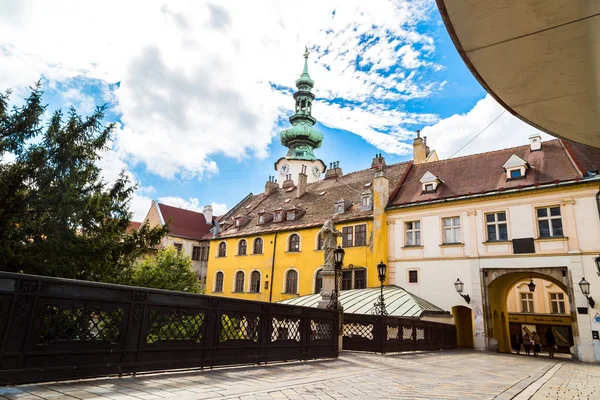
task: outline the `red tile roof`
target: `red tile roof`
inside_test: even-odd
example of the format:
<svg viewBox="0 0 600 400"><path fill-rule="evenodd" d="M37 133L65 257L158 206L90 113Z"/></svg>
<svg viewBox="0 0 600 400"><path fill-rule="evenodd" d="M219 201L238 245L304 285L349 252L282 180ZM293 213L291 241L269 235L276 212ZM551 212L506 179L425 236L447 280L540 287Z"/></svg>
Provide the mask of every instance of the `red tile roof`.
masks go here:
<svg viewBox="0 0 600 400"><path fill-rule="evenodd" d="M166 223L170 222L170 230L169 235L198 240L208 239L212 238L212 234L209 230L212 226L207 223L205 218L202 213L175 207L159 203L158 205L163 218Z"/></svg>
<svg viewBox="0 0 600 400"><path fill-rule="evenodd" d="M131 232L139 229L139 228L142 224L142 222L130 221L129 225L126 231L127 233L131 233Z"/></svg>
<svg viewBox="0 0 600 400"><path fill-rule="evenodd" d="M516 188L530 187L550 183L580 180L582 176L571 161L560 140L543 141L541 151L531 151L529 145L510 148L484 153L427 163L413 165L388 205L397 206L439 200ZM581 164L584 169L600 165L600 149L570 143L566 145L573 150L571 156ZM524 179L508 180L503 166L513 154L526 161L529 166ZM422 186L420 180L428 170L442 181L434 193L422 193Z"/></svg>

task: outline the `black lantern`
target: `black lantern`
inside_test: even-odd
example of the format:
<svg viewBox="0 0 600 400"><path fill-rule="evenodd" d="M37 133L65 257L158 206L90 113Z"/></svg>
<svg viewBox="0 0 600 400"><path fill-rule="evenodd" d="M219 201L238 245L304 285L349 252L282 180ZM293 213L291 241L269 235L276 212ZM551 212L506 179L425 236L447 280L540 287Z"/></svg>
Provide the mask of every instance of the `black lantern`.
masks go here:
<svg viewBox="0 0 600 400"><path fill-rule="evenodd" d="M387 267L386 264L382 261L377 265L378 277L379 279L382 284L385 280L386 276L386 271Z"/></svg>
<svg viewBox="0 0 600 400"><path fill-rule="evenodd" d="M530 292L534 292L536 287L536 286L532 279L531 274L530 275L530 283L528 284L529 290Z"/></svg>
<svg viewBox="0 0 600 400"><path fill-rule="evenodd" d="M343 265L344 258L345 254L345 252L339 245L334 251L334 261L336 265Z"/></svg>
<svg viewBox="0 0 600 400"><path fill-rule="evenodd" d="M597 271L597 273L600 277L600 255L594 259L596 265Z"/></svg>
<svg viewBox="0 0 600 400"><path fill-rule="evenodd" d="M384 296L383 291L384 283L386 276L386 272L387 266L382 260L377 266L378 277L380 281L380 294L377 300L374 304L374 306L372 310L372 314L377 315L383 316L387 316L388 314L386 309Z"/></svg>
<svg viewBox="0 0 600 400"><path fill-rule="evenodd" d="M595 304L595 302L591 296L590 295L590 284L583 276L582 279L579 283L580 288L582 292L587 299L590 306L590 307L594 308Z"/></svg>
<svg viewBox="0 0 600 400"><path fill-rule="evenodd" d="M457 279L457 280L454 284L456 290L463 298L469 305L470 301L470 296L467 294L464 295L462 294L464 289L464 283L461 282L460 279Z"/></svg>

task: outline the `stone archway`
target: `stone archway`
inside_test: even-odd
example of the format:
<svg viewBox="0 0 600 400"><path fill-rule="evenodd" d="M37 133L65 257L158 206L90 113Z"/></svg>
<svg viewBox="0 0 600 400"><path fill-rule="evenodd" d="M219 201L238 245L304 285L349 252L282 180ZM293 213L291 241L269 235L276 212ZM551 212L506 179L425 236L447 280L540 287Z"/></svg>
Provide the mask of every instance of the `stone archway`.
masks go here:
<svg viewBox="0 0 600 400"><path fill-rule="evenodd" d="M468 307L462 306L453 306L452 309L452 313L457 332L457 343L458 347L469 348L474 348L473 321L473 314L472 310Z"/></svg>
<svg viewBox="0 0 600 400"><path fill-rule="evenodd" d="M562 289L568 296L569 300L572 324L573 338L575 343L579 342L577 325L576 311L572 281L568 269L564 267L546 267L542 268L515 268L481 269L484 313L484 323L486 334L486 348L490 350L494 349L497 342L497 350L500 352L511 353L508 318L507 297L511 288L520 281L530 277L543 279L552 282Z"/></svg>

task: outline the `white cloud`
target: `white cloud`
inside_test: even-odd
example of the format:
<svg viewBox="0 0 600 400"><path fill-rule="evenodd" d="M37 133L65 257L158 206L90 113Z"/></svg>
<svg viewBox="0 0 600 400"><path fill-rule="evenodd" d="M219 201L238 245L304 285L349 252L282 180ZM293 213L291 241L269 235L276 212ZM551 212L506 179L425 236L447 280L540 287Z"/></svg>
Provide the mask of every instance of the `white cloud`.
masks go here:
<svg viewBox="0 0 600 400"><path fill-rule="evenodd" d="M501 114L505 110L488 94L484 99L480 100L471 110L464 114L456 114L441 120L432 126L425 127L422 131L422 136L426 136L429 147L436 150L442 160L451 156ZM544 141L554 138L532 127L506 111L499 118L474 140L454 156L461 156L479 153L527 144L529 136L533 134L540 134Z"/></svg>
<svg viewBox="0 0 600 400"><path fill-rule="evenodd" d="M202 212L205 204L201 204L200 199L193 197L186 199L180 197L170 196L166 197L161 197L158 199L161 203L176 207L198 212ZM226 204L218 203L214 202L209 204L213 207L213 215L217 216L225 214L229 209Z"/></svg>
<svg viewBox="0 0 600 400"><path fill-rule="evenodd" d="M365 2L358 0L281 2L276 0L256 2L225 1L215 2L144 1L140 2L105 1L100 5L88 2L59 0L48 2L9 0L0 4L0 37L11 40L0 44L0 82L8 87L22 88L36 81L43 74L51 86L77 76L99 79L107 83L120 82L120 87L104 98L113 97L124 126L116 134L115 150L125 159L142 163L151 171L163 177L199 177L219 171L212 155L221 154L241 159L248 156L265 157L268 145L277 131L276 122L294 101L271 86L291 86L301 71L303 45L311 46L310 73L316 83L316 95L323 100L313 113L323 123L353 131L346 118L351 113L363 138L389 152L403 153L406 145L398 143L400 129L395 127L389 135L379 127L400 126L404 113L382 108L382 102L428 96L441 88L440 83L419 79L418 70L442 68L430 60L436 48L432 38L416 31L416 25L428 19L434 3L430 0ZM69 91L64 96L87 107L90 101ZM400 70L390 74L389 68L398 65ZM350 100L356 106L344 105Z"/></svg>

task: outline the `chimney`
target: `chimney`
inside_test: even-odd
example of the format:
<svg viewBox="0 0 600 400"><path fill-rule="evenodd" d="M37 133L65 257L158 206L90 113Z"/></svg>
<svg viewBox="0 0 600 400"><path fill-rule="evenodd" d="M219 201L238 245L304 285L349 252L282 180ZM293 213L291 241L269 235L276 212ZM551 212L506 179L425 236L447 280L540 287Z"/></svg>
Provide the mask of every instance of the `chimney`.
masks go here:
<svg viewBox="0 0 600 400"><path fill-rule="evenodd" d="M206 220L206 223L210 225L212 225L213 211L213 209L211 205L207 205L203 207L203 211L202 212Z"/></svg>
<svg viewBox="0 0 600 400"><path fill-rule="evenodd" d="M413 142L413 162L416 166L416 164L420 164L425 162L427 155L427 151L425 142L420 136L420 130L417 130L417 136Z"/></svg>
<svg viewBox="0 0 600 400"><path fill-rule="evenodd" d="M325 179L333 178L335 177L336 178L343 175L342 170L339 165L340 161L336 161L332 163L331 162L329 168L326 172Z"/></svg>
<svg viewBox="0 0 600 400"><path fill-rule="evenodd" d="M269 176L265 188L264 195L268 196L279 188L274 176Z"/></svg>
<svg viewBox="0 0 600 400"><path fill-rule="evenodd" d="M377 153L372 161L371 168L376 170L378 171L382 170L386 168L386 163L384 158L381 153Z"/></svg>
<svg viewBox="0 0 600 400"><path fill-rule="evenodd" d="M541 150L542 145L541 136L538 134L533 134L529 137L530 144L530 148L531 152Z"/></svg>
<svg viewBox="0 0 600 400"><path fill-rule="evenodd" d="M292 179L292 175L287 173L285 181L283 182L282 187L283 189L287 189L295 186L293 181Z"/></svg>
<svg viewBox="0 0 600 400"><path fill-rule="evenodd" d="M302 164L301 171L298 176L298 183L296 193L296 197L299 198L306 192L307 182L307 168L304 164L303 166Z"/></svg>

